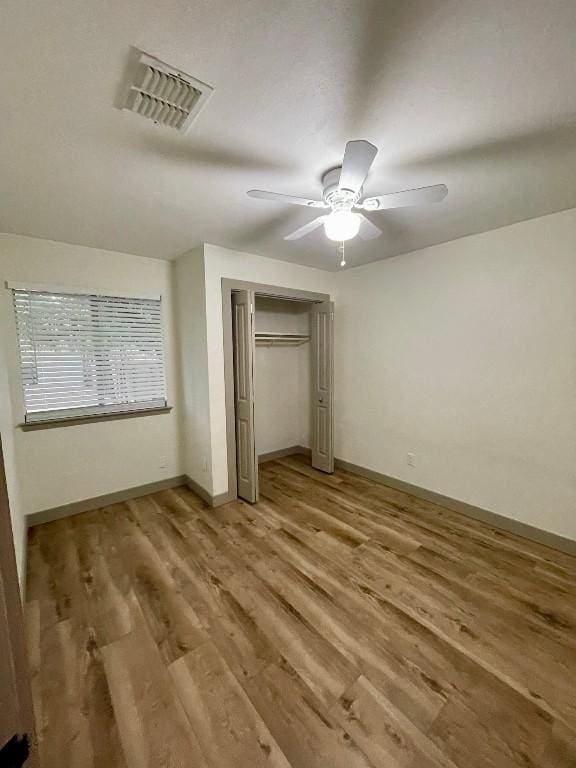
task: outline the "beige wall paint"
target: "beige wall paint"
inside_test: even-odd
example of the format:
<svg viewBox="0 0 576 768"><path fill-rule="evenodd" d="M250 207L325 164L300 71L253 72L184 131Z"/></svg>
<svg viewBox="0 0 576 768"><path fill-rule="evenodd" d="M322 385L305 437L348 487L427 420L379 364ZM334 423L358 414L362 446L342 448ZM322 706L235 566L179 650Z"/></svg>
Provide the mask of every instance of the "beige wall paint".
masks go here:
<svg viewBox="0 0 576 768"><path fill-rule="evenodd" d="M13 417L6 357L5 352L0 343L0 434L2 438L2 446L13 533L14 543L18 572L21 585L23 585L25 576L26 533L26 528L21 499L20 484L17 465L13 425L14 421Z"/></svg>
<svg viewBox="0 0 576 768"><path fill-rule="evenodd" d="M336 455L346 460L567 537L576 538L576 210L571 210L339 273L336 284ZM414 452L414 467L407 466L406 455Z"/></svg>
<svg viewBox="0 0 576 768"><path fill-rule="evenodd" d="M25 237L2 234L0 238L0 326L2 330L0 342L8 369L12 412L6 420L8 433L12 435L21 484L21 500L19 516L93 497L175 476L181 474L179 420L175 334L171 276L173 265L169 262ZM160 293L163 299L167 384L169 404L174 406L173 412L167 414L25 432L16 427L23 417L17 344L11 292L3 285L6 280L101 290L120 295L133 292Z"/></svg>
<svg viewBox="0 0 576 768"><path fill-rule="evenodd" d="M176 301L180 346L180 368L182 372L183 462L184 472L207 490L212 487L211 439L209 401L208 358L206 327L206 300L204 270L204 246L191 250L175 262Z"/></svg>
<svg viewBox="0 0 576 768"><path fill-rule="evenodd" d="M255 416L256 448L259 455L299 445L310 446L310 380L309 347L257 347L255 363Z"/></svg>
<svg viewBox="0 0 576 768"><path fill-rule="evenodd" d="M297 346L256 346L255 365L255 416L256 448L259 455L299 445L309 446L310 418L310 343ZM257 332L310 333L309 305L257 297L256 303L255 322Z"/></svg>

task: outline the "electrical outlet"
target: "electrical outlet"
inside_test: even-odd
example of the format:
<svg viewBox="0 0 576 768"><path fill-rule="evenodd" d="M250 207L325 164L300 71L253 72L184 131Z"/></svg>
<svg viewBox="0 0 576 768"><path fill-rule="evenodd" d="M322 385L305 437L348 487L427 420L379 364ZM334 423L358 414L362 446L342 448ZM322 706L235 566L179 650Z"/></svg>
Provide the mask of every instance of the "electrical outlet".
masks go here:
<svg viewBox="0 0 576 768"><path fill-rule="evenodd" d="M208 462L206 458L203 461L202 469L204 473L207 473L208 471Z"/></svg>
<svg viewBox="0 0 576 768"><path fill-rule="evenodd" d="M159 457L159 468L167 468L168 464L168 460L167 456L164 455Z"/></svg>
<svg viewBox="0 0 576 768"><path fill-rule="evenodd" d="M415 454L410 452L409 451L406 455L406 462L408 466L413 467L415 466Z"/></svg>

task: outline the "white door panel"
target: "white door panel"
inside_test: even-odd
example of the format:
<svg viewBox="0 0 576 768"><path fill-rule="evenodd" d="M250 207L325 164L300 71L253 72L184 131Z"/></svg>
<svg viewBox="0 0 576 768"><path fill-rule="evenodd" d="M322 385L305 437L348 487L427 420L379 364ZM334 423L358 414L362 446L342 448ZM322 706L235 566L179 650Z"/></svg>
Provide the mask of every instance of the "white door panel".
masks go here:
<svg viewBox="0 0 576 768"><path fill-rule="evenodd" d="M258 498L258 484L254 418L254 291L242 290L232 293L233 344L236 434L237 474L238 496L250 502L256 502Z"/></svg>
<svg viewBox="0 0 576 768"><path fill-rule="evenodd" d="M312 466L323 471L330 473L334 471L333 427L333 354L334 332L334 303L328 301L312 305L311 314L312 370Z"/></svg>

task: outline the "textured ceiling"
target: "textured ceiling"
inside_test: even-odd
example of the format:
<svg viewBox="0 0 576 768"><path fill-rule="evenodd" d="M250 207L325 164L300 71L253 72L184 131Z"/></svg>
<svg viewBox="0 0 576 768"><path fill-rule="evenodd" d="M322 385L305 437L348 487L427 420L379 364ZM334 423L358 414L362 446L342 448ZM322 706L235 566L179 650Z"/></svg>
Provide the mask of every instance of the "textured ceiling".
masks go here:
<svg viewBox="0 0 576 768"><path fill-rule="evenodd" d="M296 243L285 243L281 236L315 216L314 212L246 198L245 191L253 187L319 197L321 173L340 162L346 140L365 137L381 149L365 187L367 195L446 182L450 193L443 205L370 214L385 234L371 243L350 242L347 255L351 266L576 206L576 9L575 0L299 0L99 0L4 0L2 5L0 91L0 230L161 258L172 258L203 241L328 269L337 268L335 248L320 232ZM114 107L132 45L213 85L216 92L189 132L183 136Z"/></svg>

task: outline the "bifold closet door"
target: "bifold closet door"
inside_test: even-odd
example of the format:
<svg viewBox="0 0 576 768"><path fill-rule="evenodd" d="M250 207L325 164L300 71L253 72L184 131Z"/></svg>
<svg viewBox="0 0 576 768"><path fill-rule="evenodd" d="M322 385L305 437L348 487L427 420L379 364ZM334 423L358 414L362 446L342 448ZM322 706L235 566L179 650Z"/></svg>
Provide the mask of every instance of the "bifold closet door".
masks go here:
<svg viewBox="0 0 576 768"><path fill-rule="evenodd" d="M312 373L312 467L330 473L334 472L333 421L333 383L334 303L328 301L312 305L311 313Z"/></svg>
<svg viewBox="0 0 576 768"><path fill-rule="evenodd" d="M250 502L256 502L258 498L258 484L254 413L254 357L255 347L254 324L254 291L240 290L232 293L233 344L234 366L237 483L238 496Z"/></svg>

